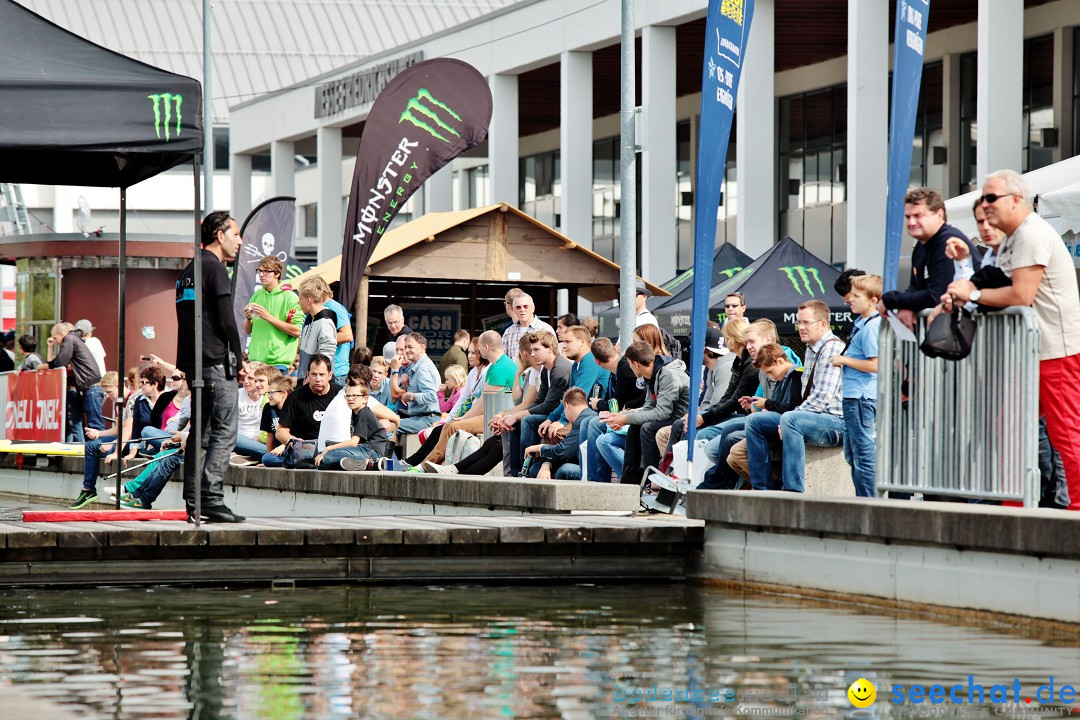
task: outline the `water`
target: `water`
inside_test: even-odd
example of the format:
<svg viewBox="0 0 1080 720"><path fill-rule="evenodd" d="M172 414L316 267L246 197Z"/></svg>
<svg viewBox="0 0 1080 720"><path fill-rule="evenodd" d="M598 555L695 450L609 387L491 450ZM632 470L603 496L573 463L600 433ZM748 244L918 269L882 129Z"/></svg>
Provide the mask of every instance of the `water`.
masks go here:
<svg viewBox="0 0 1080 720"><path fill-rule="evenodd" d="M1080 684L1080 653L1076 636L913 617L910 612L885 613L857 607L680 585L576 586L326 587L291 590L252 589L108 588L84 590L7 589L0 592L0 684L15 683L25 692L76 708L87 718L493 718L760 717L754 709L787 717L852 717L846 688L862 676L878 687L878 702L863 717L902 717L925 706L890 706L891 685L966 683L968 674L985 687L1019 678L1026 696L1054 676L1056 685ZM683 693L683 701L622 700L653 689ZM998 716L1057 716L1037 704L1020 709L997 707ZM735 701L719 699L729 688ZM955 705L929 707L943 713Z"/></svg>

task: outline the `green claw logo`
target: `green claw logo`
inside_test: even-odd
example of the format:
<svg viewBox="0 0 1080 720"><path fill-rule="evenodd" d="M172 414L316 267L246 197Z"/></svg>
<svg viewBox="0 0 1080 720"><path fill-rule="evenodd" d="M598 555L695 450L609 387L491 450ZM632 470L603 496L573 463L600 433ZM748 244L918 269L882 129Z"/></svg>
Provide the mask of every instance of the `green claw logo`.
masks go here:
<svg viewBox="0 0 1080 720"><path fill-rule="evenodd" d="M781 267L777 269L784 272L798 294L803 295L804 293L802 288L800 288L799 282L800 280L806 291L806 296L815 297L814 289L810 281L812 277L820 291L824 296L825 290L821 282L818 269L816 268L801 266L792 266L788 267Z"/></svg>
<svg viewBox="0 0 1080 720"><path fill-rule="evenodd" d="M180 137L182 120L181 111L184 96L168 92L146 96L152 101L155 120L155 132L158 139L162 138L162 130L164 126L164 136L167 143L170 139L170 130L175 107L175 136Z"/></svg>
<svg viewBox="0 0 1080 720"><path fill-rule="evenodd" d="M434 97L427 89L421 88L415 97L409 100L404 111L399 118L399 123L407 121L427 132L435 138L448 143L453 142L441 133L446 132L460 139L460 134L449 124L440 118L438 110L442 110L454 119L461 122L462 118L447 105ZM433 108L423 104L425 99Z"/></svg>
<svg viewBox="0 0 1080 720"><path fill-rule="evenodd" d="M735 267L719 271L719 274L723 275L729 279L739 272L744 268L741 267Z"/></svg>

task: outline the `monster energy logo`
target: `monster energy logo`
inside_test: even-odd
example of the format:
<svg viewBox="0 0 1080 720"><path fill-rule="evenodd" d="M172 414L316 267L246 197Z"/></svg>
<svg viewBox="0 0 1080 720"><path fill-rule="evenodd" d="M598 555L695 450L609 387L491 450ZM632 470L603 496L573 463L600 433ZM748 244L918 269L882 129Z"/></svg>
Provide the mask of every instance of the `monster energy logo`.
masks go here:
<svg viewBox="0 0 1080 720"><path fill-rule="evenodd" d="M447 105L434 97L427 89L421 88L415 97L409 100L404 111L399 118L399 123L407 121L427 132L437 139L448 143L452 141L441 133L446 132L460 139L460 134L450 125L439 117L438 109L450 115L455 120L459 121L463 119ZM432 107L428 107L423 101L427 101Z"/></svg>
<svg viewBox="0 0 1080 720"><path fill-rule="evenodd" d="M816 268L801 266L791 266L787 267L780 267L779 270L785 273L795 289L800 295L805 294L799 284L800 280L808 296L815 297L814 289L810 281L812 277L820 291L824 296L825 290L821 282L818 269Z"/></svg>
<svg viewBox="0 0 1080 720"><path fill-rule="evenodd" d="M735 267L719 271L719 274L723 275L730 279L732 277L743 269L742 267Z"/></svg>
<svg viewBox="0 0 1080 720"><path fill-rule="evenodd" d="M175 136L179 138L182 122L181 109L184 96L177 94L161 93L147 96L152 102L155 119L155 132L158 139L162 138L162 130L164 126L164 136L167 143L170 139L170 131L173 113L175 107Z"/></svg>

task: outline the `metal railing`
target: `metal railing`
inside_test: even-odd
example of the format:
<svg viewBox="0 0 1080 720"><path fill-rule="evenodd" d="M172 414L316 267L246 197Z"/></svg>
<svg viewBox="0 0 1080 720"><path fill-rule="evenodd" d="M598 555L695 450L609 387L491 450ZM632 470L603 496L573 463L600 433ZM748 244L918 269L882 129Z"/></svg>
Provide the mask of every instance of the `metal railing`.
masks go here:
<svg viewBox="0 0 1080 720"><path fill-rule="evenodd" d="M1010 307L994 313L975 315L977 330L971 354L961 362L930 358L918 349L925 333L926 310L916 328L917 343L898 340L888 323L882 323L880 332L877 419L877 494L888 491L933 494L979 499L1021 501L1027 507L1038 506L1040 483L1038 431L1040 333L1035 312L1027 307Z"/></svg>

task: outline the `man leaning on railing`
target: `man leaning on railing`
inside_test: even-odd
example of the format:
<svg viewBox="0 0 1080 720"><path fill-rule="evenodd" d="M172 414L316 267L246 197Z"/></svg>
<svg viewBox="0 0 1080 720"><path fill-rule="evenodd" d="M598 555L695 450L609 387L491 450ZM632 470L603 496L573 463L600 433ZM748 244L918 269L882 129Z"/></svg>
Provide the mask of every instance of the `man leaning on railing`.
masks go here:
<svg viewBox="0 0 1080 720"><path fill-rule="evenodd" d="M951 311L952 296L962 302L970 301L993 307L1033 306L1038 318L1041 338L1040 359L1040 411L1045 417L1050 440L1061 455L1069 488L1070 510L1080 510L1080 426L1074 422L1080 415L1080 297L1073 262L1059 234L1032 210L1030 194L1020 174L1011 170L1001 170L987 175L980 203L990 224L1007 234L997 253L997 265L1013 281L1010 286L977 290L970 280L957 280L950 284L942 298L946 311Z"/></svg>

